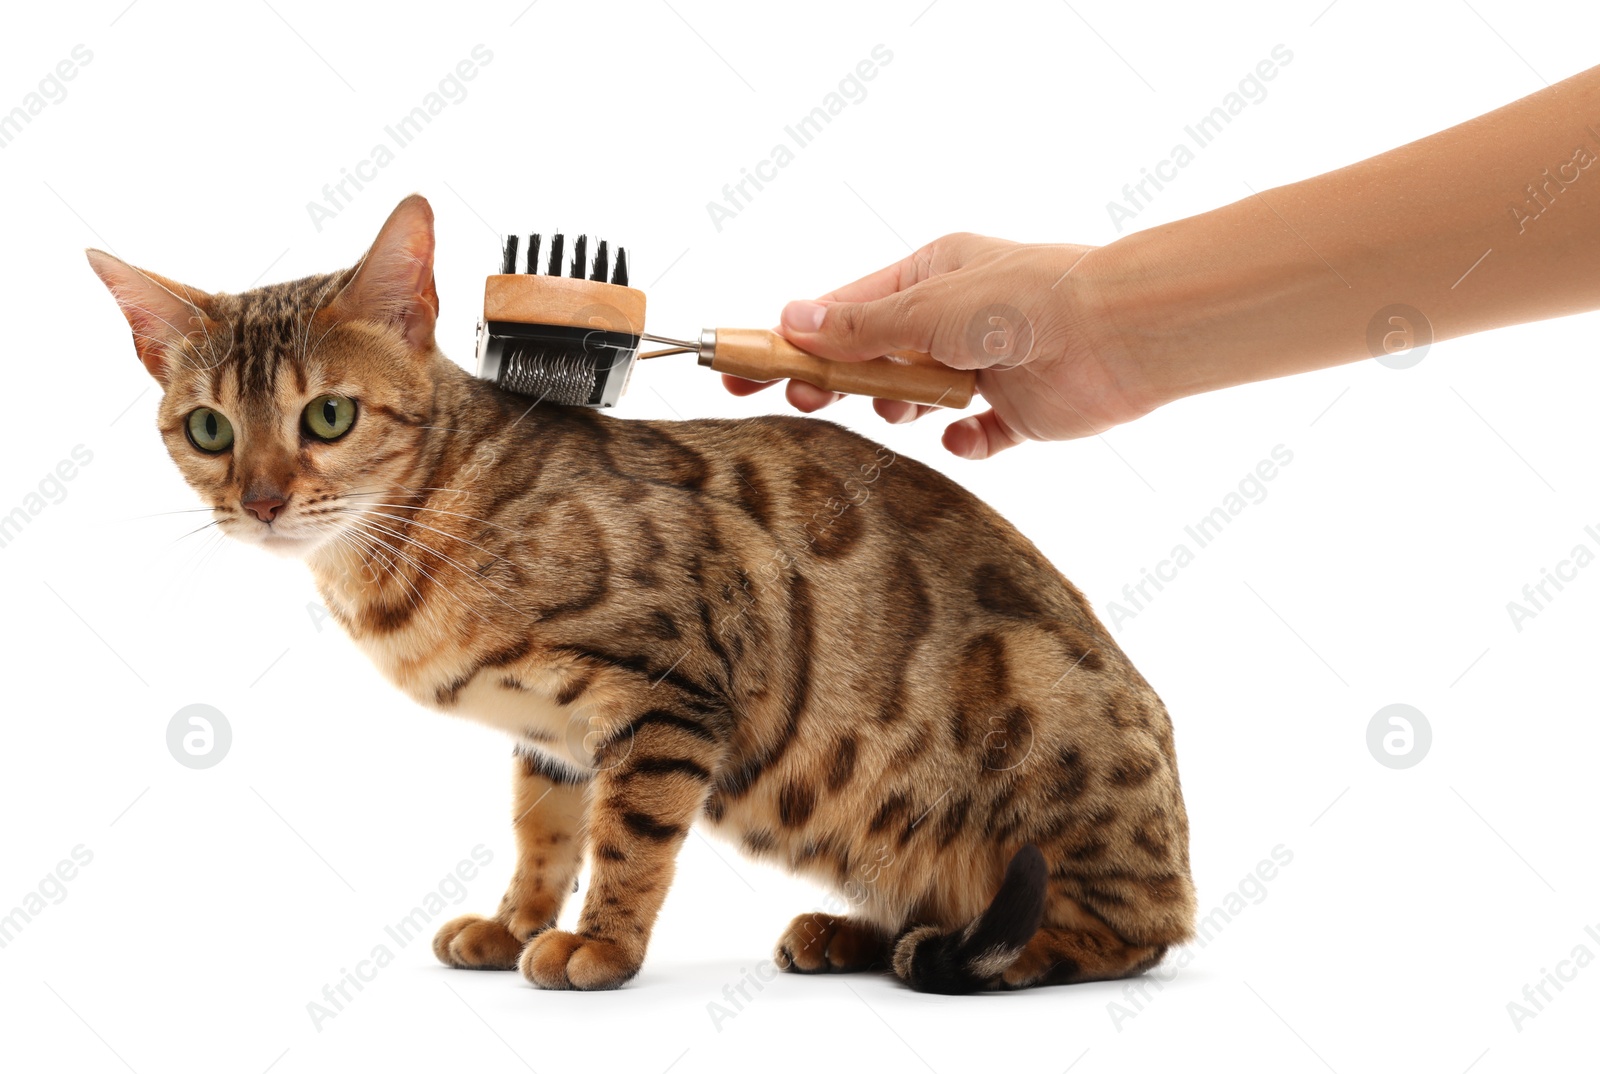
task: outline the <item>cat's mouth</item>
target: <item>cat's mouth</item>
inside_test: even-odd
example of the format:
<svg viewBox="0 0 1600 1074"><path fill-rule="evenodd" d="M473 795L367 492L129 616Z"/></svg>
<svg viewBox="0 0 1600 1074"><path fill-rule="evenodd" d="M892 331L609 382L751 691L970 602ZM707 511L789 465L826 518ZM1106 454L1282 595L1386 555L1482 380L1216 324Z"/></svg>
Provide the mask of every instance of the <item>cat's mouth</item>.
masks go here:
<svg viewBox="0 0 1600 1074"><path fill-rule="evenodd" d="M263 548L283 556L293 558L302 558L323 542L323 538L293 535L275 532L262 534L258 542Z"/></svg>
<svg viewBox="0 0 1600 1074"><path fill-rule="evenodd" d="M281 516L270 522L264 522L247 516L231 515L223 520L222 527L231 537L289 558L303 558L319 546L334 536L337 527L321 522Z"/></svg>

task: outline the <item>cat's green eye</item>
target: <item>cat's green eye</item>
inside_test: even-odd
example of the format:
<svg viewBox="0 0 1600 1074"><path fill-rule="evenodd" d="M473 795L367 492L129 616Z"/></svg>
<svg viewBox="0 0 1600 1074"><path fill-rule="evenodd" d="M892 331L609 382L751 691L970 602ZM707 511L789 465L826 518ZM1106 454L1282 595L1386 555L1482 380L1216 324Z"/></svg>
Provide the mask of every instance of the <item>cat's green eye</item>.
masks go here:
<svg viewBox="0 0 1600 1074"><path fill-rule="evenodd" d="M322 395L311 401L304 410L304 423L307 431L316 438L327 441L335 440L344 435L353 424L356 414L355 402L348 398L335 395Z"/></svg>
<svg viewBox="0 0 1600 1074"><path fill-rule="evenodd" d="M190 440L201 451L214 454L227 450L233 444L234 436L231 424L225 416L211 408L201 407L192 412L187 419L187 427Z"/></svg>

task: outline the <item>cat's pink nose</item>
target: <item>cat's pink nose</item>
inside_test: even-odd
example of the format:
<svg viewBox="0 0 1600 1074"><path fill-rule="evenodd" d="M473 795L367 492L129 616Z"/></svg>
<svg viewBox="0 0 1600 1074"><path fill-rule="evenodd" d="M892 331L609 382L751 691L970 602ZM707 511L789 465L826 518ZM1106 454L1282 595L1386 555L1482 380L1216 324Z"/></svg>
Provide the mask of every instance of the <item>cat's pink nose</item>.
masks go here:
<svg viewBox="0 0 1600 1074"><path fill-rule="evenodd" d="M253 514L262 522L271 523L275 518L285 503L283 499L270 496L265 496L241 503L243 508Z"/></svg>

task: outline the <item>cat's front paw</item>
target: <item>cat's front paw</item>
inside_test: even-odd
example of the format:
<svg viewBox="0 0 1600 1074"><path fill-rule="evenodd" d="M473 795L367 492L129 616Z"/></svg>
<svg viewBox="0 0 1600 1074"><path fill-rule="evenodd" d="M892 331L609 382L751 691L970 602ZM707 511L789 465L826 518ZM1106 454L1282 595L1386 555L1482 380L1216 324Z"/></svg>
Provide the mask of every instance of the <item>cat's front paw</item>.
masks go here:
<svg viewBox="0 0 1600 1074"><path fill-rule="evenodd" d="M520 971L533 984L546 989L604 990L617 988L634 976L642 963L642 952L634 953L608 940L584 936L562 930L550 929L534 937L521 952Z"/></svg>
<svg viewBox="0 0 1600 1074"><path fill-rule="evenodd" d="M505 924L496 919L469 914L453 919L440 928L433 939L433 950L437 958L446 965L459 968L507 970L517 968L519 956L525 945Z"/></svg>

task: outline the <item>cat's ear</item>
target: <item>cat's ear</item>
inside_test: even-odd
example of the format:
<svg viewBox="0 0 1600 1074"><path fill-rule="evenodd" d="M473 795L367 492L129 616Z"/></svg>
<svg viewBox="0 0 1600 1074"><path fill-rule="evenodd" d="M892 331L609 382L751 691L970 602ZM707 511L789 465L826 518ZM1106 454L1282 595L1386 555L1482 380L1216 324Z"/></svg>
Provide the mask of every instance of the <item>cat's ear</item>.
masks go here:
<svg viewBox="0 0 1600 1074"><path fill-rule="evenodd" d="M403 200L391 215L334 304L342 316L396 325L412 348L421 352L432 348L438 307L433 271L435 245L432 210L426 199L416 193Z"/></svg>
<svg viewBox="0 0 1600 1074"><path fill-rule="evenodd" d="M129 265L113 255L94 249L85 251L92 268L117 301L132 330L134 342L140 360L153 377L165 387L170 370L169 349L187 337L203 335L217 327L213 318L215 299L210 294Z"/></svg>

